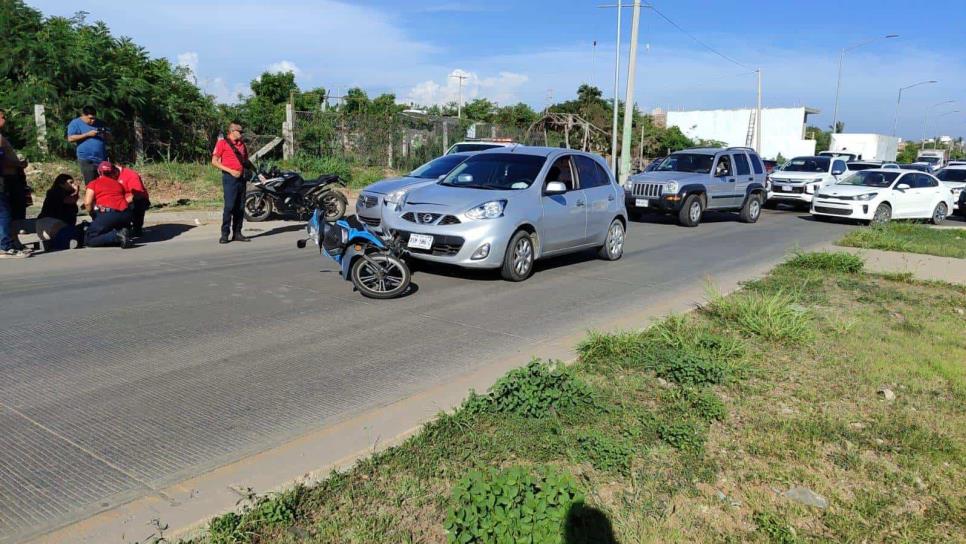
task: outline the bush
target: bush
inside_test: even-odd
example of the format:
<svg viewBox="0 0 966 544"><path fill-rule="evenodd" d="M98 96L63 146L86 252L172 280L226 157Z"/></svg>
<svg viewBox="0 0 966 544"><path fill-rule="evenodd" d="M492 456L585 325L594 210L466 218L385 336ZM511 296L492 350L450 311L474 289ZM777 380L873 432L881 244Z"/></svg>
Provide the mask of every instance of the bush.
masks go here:
<svg viewBox="0 0 966 544"><path fill-rule="evenodd" d="M812 321L807 309L795 303L792 297L780 290L772 294L752 293L735 294L727 297L714 295L711 302L704 307L704 311L728 325L734 326L743 333L759 336L769 340L789 342L795 344L803 343L813 338Z"/></svg>
<svg viewBox="0 0 966 544"><path fill-rule="evenodd" d="M633 450L625 443L602 435L598 433L580 435L577 439L581 459L589 461L596 470L607 472L614 472L626 475L629 471Z"/></svg>
<svg viewBox="0 0 966 544"><path fill-rule="evenodd" d="M824 251L818 252L798 253L784 264L788 267L807 270L819 270L832 272L849 273L857 273L862 271L864 267L864 262L862 258L845 252L832 252Z"/></svg>
<svg viewBox="0 0 966 544"><path fill-rule="evenodd" d="M537 544L555 544L561 542L565 518L572 505L582 503L583 497L572 477L551 468L538 469L532 472L526 468L517 466L502 470L472 471L456 485L451 496L451 509L445 521L449 543L531 542Z"/></svg>
<svg viewBox="0 0 966 544"><path fill-rule="evenodd" d="M556 364L533 360L527 366L513 370L496 382L489 390L487 394L482 396L474 393L464 402L463 409L470 413L508 413L526 417L543 417L550 414L551 410L558 411L584 406L594 406L595 402L590 387L573 376L569 370Z"/></svg>

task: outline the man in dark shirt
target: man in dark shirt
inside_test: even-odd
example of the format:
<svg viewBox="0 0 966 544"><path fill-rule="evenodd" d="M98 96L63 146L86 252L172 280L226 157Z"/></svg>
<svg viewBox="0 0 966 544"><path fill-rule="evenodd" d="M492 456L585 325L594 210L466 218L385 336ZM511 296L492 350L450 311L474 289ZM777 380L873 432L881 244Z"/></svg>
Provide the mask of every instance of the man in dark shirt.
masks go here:
<svg viewBox="0 0 966 544"><path fill-rule="evenodd" d="M98 166L99 177L87 184L84 205L91 212L96 211L96 215L87 230L86 244L91 247L118 245L125 249L132 246L131 235L129 229L132 219L130 204L133 198L116 179L118 175L117 169L110 163L105 161Z"/></svg>
<svg viewBox="0 0 966 544"><path fill-rule="evenodd" d="M107 160L105 139L109 137L109 131L102 121L96 118L96 110L91 106L85 106L82 110L82 114L69 123L67 129L67 141L77 145L76 152L77 160L85 182L88 183L98 176L97 168L100 163Z"/></svg>
<svg viewBox="0 0 966 544"><path fill-rule="evenodd" d="M232 241L247 242L251 240L242 234L242 230L244 215L244 201L246 189L246 182L243 175L246 167L251 167L246 146L242 139L243 133L241 125L237 122L232 122L229 126L226 138L218 140L212 154L212 165L223 172L222 177L224 196L224 204L220 243L225 244L229 242L229 233L233 233Z"/></svg>

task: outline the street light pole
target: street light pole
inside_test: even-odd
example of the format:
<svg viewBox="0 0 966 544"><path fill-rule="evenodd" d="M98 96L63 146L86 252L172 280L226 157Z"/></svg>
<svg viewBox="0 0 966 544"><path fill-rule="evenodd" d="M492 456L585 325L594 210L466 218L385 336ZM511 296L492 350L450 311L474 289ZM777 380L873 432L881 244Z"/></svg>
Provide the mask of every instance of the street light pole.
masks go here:
<svg viewBox="0 0 966 544"><path fill-rule="evenodd" d="M462 94L462 90L463 82L468 76L461 74L456 75L451 75L450 78L455 78L459 80L459 90L458 113L458 118L461 119L461 112L463 100Z"/></svg>
<svg viewBox="0 0 966 544"><path fill-rule="evenodd" d="M957 100L952 99L933 104L933 105L926 109L924 114L923 127L923 136L922 140L921 149L925 149L926 138L927 130L927 122L929 111L933 109L938 106L948 104L955 103Z"/></svg>
<svg viewBox="0 0 966 544"><path fill-rule="evenodd" d="M630 173L632 138L632 126L634 110L634 93L639 20L641 4L640 0L635 0L633 8L631 38L626 86L620 166L620 182L623 186L629 177Z"/></svg>
<svg viewBox="0 0 966 544"><path fill-rule="evenodd" d="M760 156L762 153L761 145L762 129L762 76L761 70L759 67L756 71L757 75L757 96L756 119L756 151Z"/></svg>
<svg viewBox="0 0 966 544"><path fill-rule="evenodd" d="M960 110L953 110L939 114L934 117L934 121L942 117L953 114L958 113L960 113ZM934 142L934 149L938 149L938 136L937 134L937 138Z"/></svg>
<svg viewBox="0 0 966 544"><path fill-rule="evenodd" d="M884 36L871 39L842 49L840 55L840 59L838 69L838 73L834 107L833 111L832 132L836 134L837 130L839 103L840 90L843 66L846 52L850 51L863 46L874 42L880 39L886 39L898 37L898 34L890 34Z"/></svg>
<svg viewBox="0 0 966 544"><path fill-rule="evenodd" d="M612 135L610 164L612 172L617 173L617 140L618 118L618 99L619 85L620 63L621 31L621 21L622 5L621 0L617 0L617 19L615 64L614 81L613 104Z"/></svg>
<svg viewBox="0 0 966 544"><path fill-rule="evenodd" d="M935 80L929 80L920 82L900 88L898 92L897 102L894 117L894 124L892 132L892 136L896 136L897 126L897 120L900 103L903 90L909 89L918 86L926 84L933 84L938 82Z"/></svg>

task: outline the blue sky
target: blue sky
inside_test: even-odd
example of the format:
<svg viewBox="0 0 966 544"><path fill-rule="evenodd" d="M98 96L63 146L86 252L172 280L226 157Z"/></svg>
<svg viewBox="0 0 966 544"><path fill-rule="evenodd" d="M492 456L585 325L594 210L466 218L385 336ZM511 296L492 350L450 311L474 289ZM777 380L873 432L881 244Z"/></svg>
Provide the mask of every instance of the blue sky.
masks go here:
<svg viewBox="0 0 966 544"><path fill-rule="evenodd" d="M615 0L448 0L272 0L172 0L136 3L125 0L26 0L47 15L70 15L79 10L90 12L89 19L105 21L115 34L128 35L153 53L190 66L202 86L221 100L231 100L264 70L294 70L302 88L322 86L337 92L359 85L370 93L393 92L400 101L428 104L455 100L458 92L454 74L465 74L465 98L485 97L503 104L523 101L541 109L550 97L555 101L572 98L580 82L593 83L612 95L615 49L615 9L597 7ZM898 87L929 79L940 82L904 91L898 119L900 137L920 139L928 112L928 134L966 135L966 11L962 0L939 0L918 4L898 0L706 1L655 1L658 9L703 42L748 67L740 67L715 55L645 8L642 13L636 99L645 110L749 107L755 100L753 67L762 67L764 106L809 105L823 111L810 121L825 127L831 123L839 49L872 37L895 33L899 38L878 41L846 54L839 115L849 132L891 132ZM624 10L623 60L626 64L630 9Z"/></svg>

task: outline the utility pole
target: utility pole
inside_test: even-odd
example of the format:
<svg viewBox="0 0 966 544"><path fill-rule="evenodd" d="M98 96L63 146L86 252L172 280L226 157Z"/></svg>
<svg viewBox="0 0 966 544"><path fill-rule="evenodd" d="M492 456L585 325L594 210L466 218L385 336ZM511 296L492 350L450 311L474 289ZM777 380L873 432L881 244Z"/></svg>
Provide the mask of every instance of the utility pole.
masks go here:
<svg viewBox="0 0 966 544"><path fill-rule="evenodd" d="M617 0L617 19L615 64L614 81L613 104L612 136L610 164L612 170L616 175L617 169L617 140L618 118L618 98L619 86L620 64L621 32L621 23L622 1Z"/></svg>
<svg viewBox="0 0 966 544"><path fill-rule="evenodd" d="M625 102L619 178L622 185L626 182L630 174L632 135L632 127L634 108L634 92L638 35L641 1L635 0L633 8L631 37L626 84Z"/></svg>
<svg viewBox="0 0 966 544"><path fill-rule="evenodd" d="M896 136L897 126L897 122L899 107L901 102L901 98L903 90L909 89L920 85L937 83L937 80L929 80L920 82L900 88L898 92L897 102L894 117L894 124L892 132L892 136Z"/></svg>
<svg viewBox="0 0 966 544"><path fill-rule="evenodd" d="M888 39L898 37L897 33L871 39L842 49L840 55L840 59L838 69L838 73L834 107L832 125L832 133L836 133L838 120L839 100L843 66L846 52L874 42L880 39Z"/></svg>
<svg viewBox="0 0 966 544"><path fill-rule="evenodd" d="M450 78L455 78L459 80L459 91L458 114L458 118L461 118L461 112L463 100L462 94L462 90L463 82L468 76L461 74L457 75L451 75Z"/></svg>
<svg viewBox="0 0 966 544"><path fill-rule="evenodd" d="M762 73L760 68L756 69L757 77L757 96L756 119L756 151L760 156L762 153L761 145L762 127Z"/></svg>

